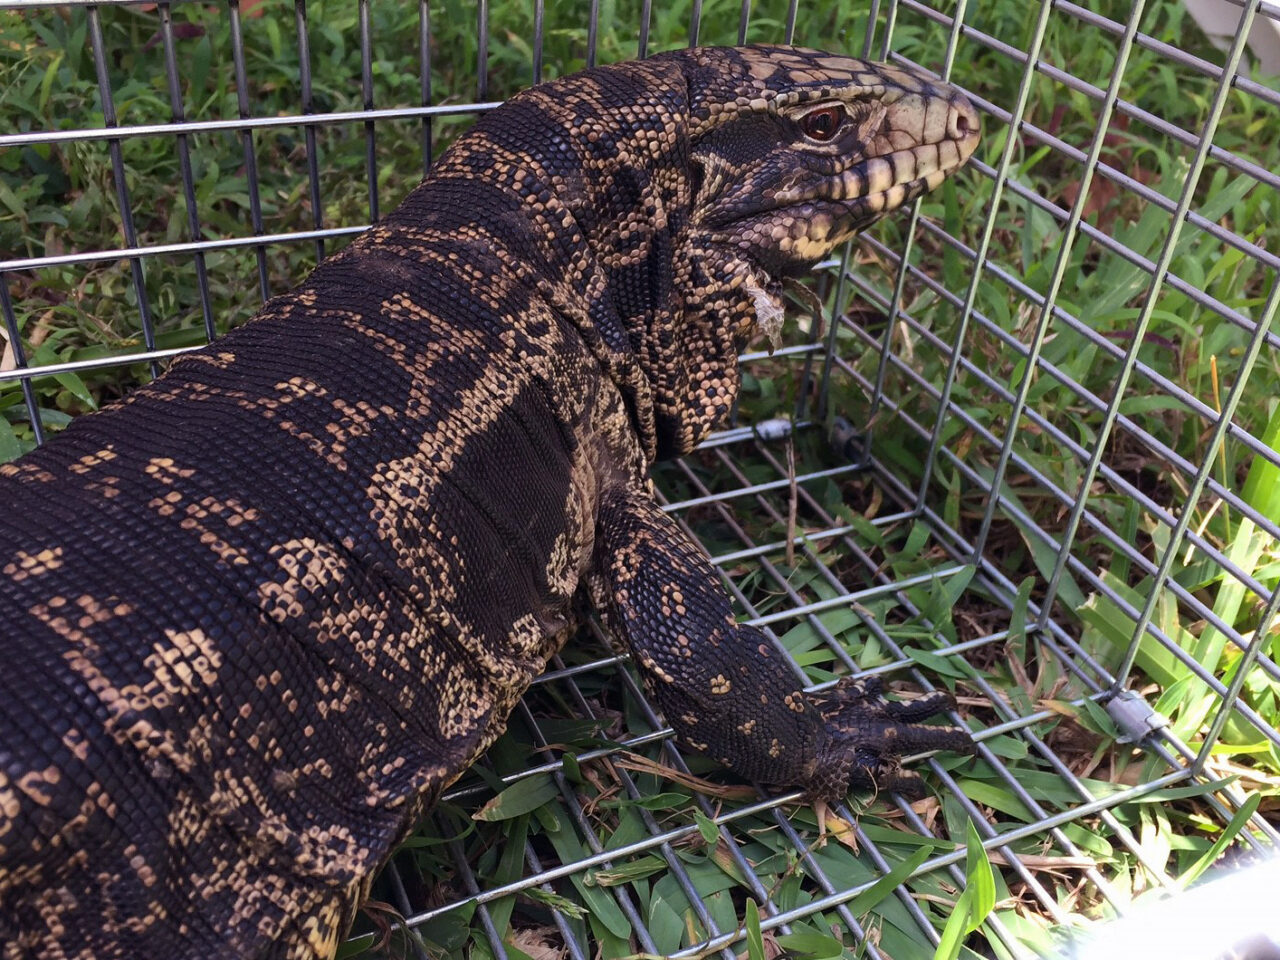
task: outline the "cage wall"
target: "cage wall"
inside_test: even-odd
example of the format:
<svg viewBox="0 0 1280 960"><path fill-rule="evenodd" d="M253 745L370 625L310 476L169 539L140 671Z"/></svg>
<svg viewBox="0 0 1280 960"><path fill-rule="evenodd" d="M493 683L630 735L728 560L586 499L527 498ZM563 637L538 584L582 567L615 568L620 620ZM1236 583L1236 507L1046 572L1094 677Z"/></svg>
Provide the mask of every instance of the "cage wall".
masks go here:
<svg viewBox="0 0 1280 960"><path fill-rule="evenodd" d="M1144 891L1179 888L1221 858L1249 858L1275 846L1280 744L1275 612L1280 571L1280 340L1276 331L1280 85L1252 69L1246 42L1255 21L1280 14L1274 3L1236 3L1237 27L1225 51L1203 38L1178 2L925 2L466 3L279 2L55 4L0 4L0 218L0 456L11 458L252 313L393 206L474 118L529 82L690 43L793 42L921 66L965 89L983 114L984 142L965 172L816 269L808 282L823 308L797 297L780 350L748 353L737 416L692 456L655 470L664 505L708 547L742 617L764 628L812 688L861 671L916 689L951 688L980 745L977 757L918 757L932 793L924 801L853 797L820 827L811 807L737 783L679 745L594 621L534 687L481 767L458 784L382 875L350 950L367 949L381 933L414 955L687 955L782 949L799 956L909 957L931 952L980 866L965 845L971 824L993 867L990 910L966 943L980 955L1025 956L1056 948L1063 928L1122 912Z"/></svg>

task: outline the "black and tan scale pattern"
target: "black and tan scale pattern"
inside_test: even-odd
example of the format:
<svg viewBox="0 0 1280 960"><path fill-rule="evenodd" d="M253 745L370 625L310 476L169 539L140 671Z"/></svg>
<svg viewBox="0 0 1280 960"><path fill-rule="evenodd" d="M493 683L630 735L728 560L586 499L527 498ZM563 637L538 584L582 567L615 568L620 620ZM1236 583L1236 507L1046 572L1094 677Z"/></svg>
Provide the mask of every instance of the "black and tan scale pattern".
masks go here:
<svg viewBox="0 0 1280 960"><path fill-rule="evenodd" d="M243 327L175 364L166 375L0 472L0 940L5 958L330 957L378 866L433 801L500 732L514 703L568 633L575 598L586 583L683 737L753 778L806 785L820 799L876 776L896 787L899 747L965 746L963 734L913 724L944 703L892 708L869 691L803 696L759 632L735 625L706 558L653 503L644 476L652 459L687 452L726 412L737 389L736 353L753 332L759 298L846 236L938 182L969 156L978 136L971 108L952 91L909 72L793 48L691 50L584 73L528 91L482 119L400 208ZM801 132L806 109L837 103L845 120L828 143Z"/></svg>

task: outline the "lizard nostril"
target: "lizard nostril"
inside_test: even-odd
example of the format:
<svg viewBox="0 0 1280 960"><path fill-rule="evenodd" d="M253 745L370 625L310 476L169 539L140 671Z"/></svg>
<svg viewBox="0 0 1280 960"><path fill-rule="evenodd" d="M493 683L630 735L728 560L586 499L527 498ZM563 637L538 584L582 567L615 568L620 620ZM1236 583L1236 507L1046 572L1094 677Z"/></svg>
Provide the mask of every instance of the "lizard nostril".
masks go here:
<svg viewBox="0 0 1280 960"><path fill-rule="evenodd" d="M948 131L951 137L958 139L962 139L977 131L978 125L976 116L971 108L966 104L953 104L950 109L948 119Z"/></svg>

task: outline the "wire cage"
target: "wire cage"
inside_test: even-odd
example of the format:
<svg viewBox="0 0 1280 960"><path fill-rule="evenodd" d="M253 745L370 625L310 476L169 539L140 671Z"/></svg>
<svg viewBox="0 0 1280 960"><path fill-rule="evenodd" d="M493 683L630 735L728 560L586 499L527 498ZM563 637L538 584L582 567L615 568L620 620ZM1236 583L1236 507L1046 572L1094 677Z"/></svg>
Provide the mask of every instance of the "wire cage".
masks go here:
<svg viewBox="0 0 1280 960"><path fill-rule="evenodd" d="M387 865L345 951L415 956L592 957L600 954L927 957L957 914L970 956L1022 957L1056 951L1064 928L1122 913L1144 892L1180 889L1221 858L1254 859L1276 846L1280 752L1276 609L1280 598L1280 338L1276 320L1280 202L1280 86L1250 68L1249 38L1280 6L1236 0L1225 49L1198 32L1178 0L631 2L280 0L139 3L0 2L0 305L6 349L0 367L0 456L11 458L252 313L393 206L472 119L524 85L590 65L696 43L792 42L921 66L961 86L983 114L984 142L965 172L813 271L823 315L797 302L781 349L748 354L737 417L689 457L654 470L663 505L705 543L742 617L766 630L814 688L859 671L919 689L952 688L978 743L977 755L915 758L931 789L927 799L852 798L820 824L799 798L742 787L679 745L593 621L526 695L504 736Z"/></svg>

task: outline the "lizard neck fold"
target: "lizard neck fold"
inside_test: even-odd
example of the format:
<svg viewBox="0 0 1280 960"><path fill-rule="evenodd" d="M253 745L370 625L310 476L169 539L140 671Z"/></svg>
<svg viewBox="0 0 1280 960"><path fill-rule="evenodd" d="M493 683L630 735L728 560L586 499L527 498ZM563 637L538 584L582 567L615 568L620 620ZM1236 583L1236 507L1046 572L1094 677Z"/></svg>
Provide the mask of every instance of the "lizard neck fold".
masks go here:
<svg viewBox="0 0 1280 960"><path fill-rule="evenodd" d="M443 156L422 189L429 192L444 181L467 181L477 192L499 190L510 202L479 204L471 217L497 221L526 220L521 231L493 229L493 236L525 235L531 249L510 251L518 268L567 322L571 323L625 398L635 431L649 461L688 453L728 412L738 389L737 352L745 337L741 317L751 317L750 298L740 292L723 293L722 269L692 243L688 87L682 71L672 62L648 62L615 69L606 67L568 83L551 83L519 94L504 105L499 122L480 121L472 133ZM411 223L414 197L409 198L400 217ZM702 294L719 289L714 302Z"/></svg>

